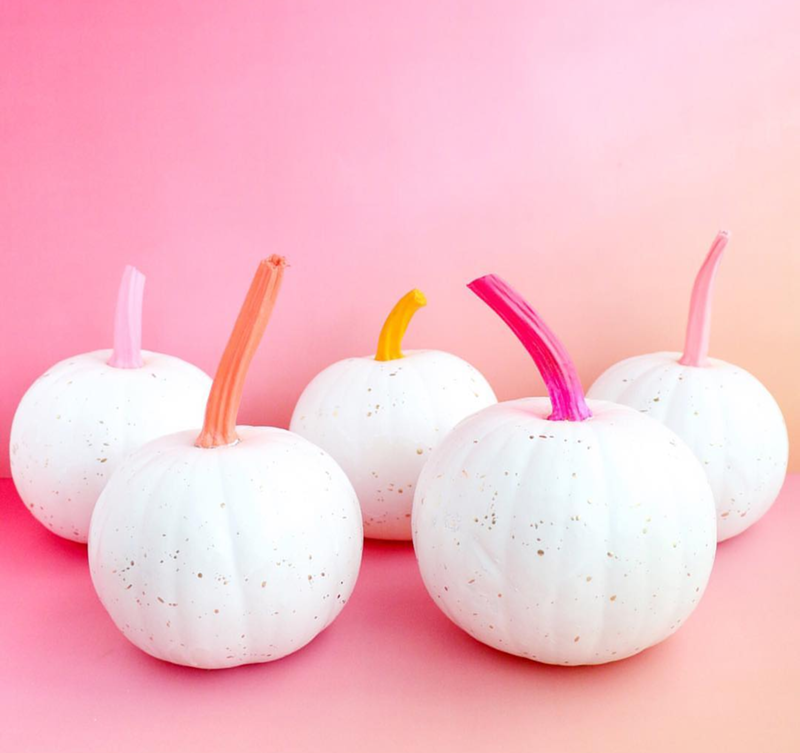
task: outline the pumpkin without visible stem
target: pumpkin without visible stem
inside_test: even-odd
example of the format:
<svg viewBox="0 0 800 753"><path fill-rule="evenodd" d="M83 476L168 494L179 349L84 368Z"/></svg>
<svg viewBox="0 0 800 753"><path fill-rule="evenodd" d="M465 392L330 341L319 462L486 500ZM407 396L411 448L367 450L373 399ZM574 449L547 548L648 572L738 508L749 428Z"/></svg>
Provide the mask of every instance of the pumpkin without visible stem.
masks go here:
<svg viewBox="0 0 800 753"><path fill-rule="evenodd" d="M575 369L564 348L536 313L503 281L492 275L471 282L470 288L497 311L529 350L545 381L550 398L529 398L499 403L463 421L431 455L418 481L412 516L415 552L428 593L449 618L478 640L503 651L556 665L596 664L628 657L670 636L696 607L707 583L715 554L714 500L700 464L674 432L629 408L602 401L586 401Z"/></svg>
<svg viewBox="0 0 800 753"><path fill-rule="evenodd" d="M677 433L690 447L703 465L715 497L719 541L735 536L756 522L770 507L777 497L785 477L788 458L788 438L782 412L768 390L753 376L742 368L708 356L712 288L715 276L728 240L727 233L721 232L716 238L694 283L684 353L662 352L629 358L612 366L599 377L588 392L589 397L625 404L660 421Z"/></svg>
<svg viewBox="0 0 800 753"><path fill-rule="evenodd" d="M89 556L92 579L102 603L125 636L145 652L170 662L205 668L219 668L275 660L304 646L336 618L352 592L360 565L363 535L357 498L345 474L326 453L303 438L279 428L235 426L246 372L273 308L286 264L281 257L271 257L260 265L219 366L209 398L203 429L174 434L152 442L130 456L113 476L97 504L90 531Z"/></svg>
<svg viewBox="0 0 800 753"><path fill-rule="evenodd" d="M102 350L74 356L54 365L31 386L22 399L13 418L10 443L11 471L18 491L26 506L41 523L63 538L86 543L93 506L114 469L129 452L162 435L191 427L208 396L212 380L201 370L183 360L167 355L141 350L142 306L145 276L129 265L123 275L117 302L113 350Z"/></svg>
<svg viewBox="0 0 800 753"><path fill-rule="evenodd" d="M331 365L315 377L300 396L292 417L290 428L328 451L341 465L354 485L361 505L366 536L381 539L407 540L411 538L411 508L417 477L429 454L456 424L472 413L497 401L486 379L471 365L450 353L433 350L401 351L401 341L412 315L427 301L419 290L412 290L400 299L388 317L381 332L375 356L349 358Z"/></svg>

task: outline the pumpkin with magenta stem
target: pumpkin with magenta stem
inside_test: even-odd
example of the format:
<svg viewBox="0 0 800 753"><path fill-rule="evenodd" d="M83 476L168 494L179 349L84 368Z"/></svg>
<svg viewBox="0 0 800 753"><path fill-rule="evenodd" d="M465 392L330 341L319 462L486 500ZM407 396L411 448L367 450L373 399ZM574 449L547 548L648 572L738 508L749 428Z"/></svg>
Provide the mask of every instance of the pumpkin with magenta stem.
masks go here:
<svg viewBox="0 0 800 753"><path fill-rule="evenodd" d="M90 531L89 554L91 577L102 603L125 636L142 650L165 661L202 668L220 668L275 660L304 646L336 618L351 594L359 570L363 540L357 498L345 474L326 453L303 438L279 428L235 426L246 373L273 308L286 264L281 257L272 257L260 264L214 379L202 430L181 432L156 440L129 456L113 476L97 504Z"/></svg>
<svg viewBox="0 0 800 753"><path fill-rule="evenodd" d="M684 440L702 463L715 497L719 542L742 532L762 517L777 498L785 477L788 458L788 436L781 410L768 390L752 375L742 368L718 359L708 357L712 290L715 276L728 240L728 234L721 231L716 238L695 280L691 301L684 352L661 352L629 358L612 366L599 377L588 392L589 397L617 402L631 407L665 424Z"/></svg>
<svg viewBox="0 0 800 753"><path fill-rule="evenodd" d="M450 353L434 350L401 350L402 339L413 314L426 303L424 295L416 288L401 298L389 315L381 331L375 356L349 358L331 365L316 376L301 394L292 416L290 428L329 452L347 473L359 497L366 537L408 541L411 537L411 508L416 481L427 456L461 419L497 401L486 379L471 365Z"/></svg>
<svg viewBox="0 0 800 753"><path fill-rule="evenodd" d="M62 537L86 543L91 515L98 497L119 462L131 451L161 435L192 427L209 394L211 379L201 370L177 357L141 350L142 310L145 276L129 265L124 272L117 299L113 350L101 350L74 356L54 365L27 390L14 415L10 440L11 472L19 495L32 514L45 526Z"/></svg>
<svg viewBox="0 0 800 753"><path fill-rule="evenodd" d="M434 601L452 621L480 641L505 652L547 663L569 665L597 664L626 658L668 637L680 627L699 602L711 572L716 543L713 498L700 464L679 438L666 427L629 408L608 402L586 401L574 365L559 341L536 313L513 289L492 274L472 282L469 287L502 317L530 353L544 379L550 398L528 398L498 403L463 421L432 454L419 478L413 510L414 545L423 580Z"/></svg>

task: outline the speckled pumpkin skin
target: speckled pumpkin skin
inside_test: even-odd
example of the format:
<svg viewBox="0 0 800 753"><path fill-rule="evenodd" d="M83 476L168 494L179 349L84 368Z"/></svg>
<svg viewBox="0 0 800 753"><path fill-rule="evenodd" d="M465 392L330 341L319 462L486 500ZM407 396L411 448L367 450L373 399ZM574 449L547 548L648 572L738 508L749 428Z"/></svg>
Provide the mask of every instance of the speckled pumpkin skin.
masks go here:
<svg viewBox="0 0 800 753"><path fill-rule="evenodd" d="M11 472L20 496L32 514L45 526L62 537L83 543L87 541L91 514L98 497L116 467L124 456L152 439L197 425L202 418L212 380L198 368L178 358L147 351L142 352L144 366L135 370L109 367L110 350L100 350L66 359L52 367L32 385L22 398L13 419L10 442Z"/></svg>
<svg viewBox="0 0 800 753"><path fill-rule="evenodd" d="M670 430L626 407L595 401L588 403L594 415L583 422L547 421L551 402L543 397L499 403L462 422L431 456L420 477L413 507L414 546L425 585L436 603L452 621L480 641L505 652L548 663L565 665L598 664L628 657L670 636L697 606L707 583L715 555L716 537L713 498L702 469L690 451Z"/></svg>
<svg viewBox="0 0 800 753"><path fill-rule="evenodd" d="M627 405L665 424L686 442L703 465L715 497L719 542L739 534L760 519L775 501L784 481L788 459L788 436L783 416L775 400L763 385L744 369L716 359L709 359L708 367L681 366L679 353L662 352L627 359L613 366L601 375L588 392L589 397Z"/></svg>
<svg viewBox="0 0 800 753"><path fill-rule="evenodd" d="M102 602L119 629L140 649L158 658L179 664L212 669L276 660L304 646L336 618L352 592L360 566L363 536L358 500L346 476L329 455L297 435L275 428L237 427L240 440L236 445L203 449L193 446L198 431L182 432L152 442L130 456L115 473L98 501L91 525L89 555L92 580Z"/></svg>
<svg viewBox="0 0 800 753"><path fill-rule="evenodd" d="M411 540L411 509L417 478L429 454L460 420L497 401L486 379L472 366L456 356L439 350L408 351L402 359L377 361L372 357L351 358L335 363L316 376L299 397L289 428L324 449L343 467L356 490L362 509L365 535L373 539Z"/></svg>

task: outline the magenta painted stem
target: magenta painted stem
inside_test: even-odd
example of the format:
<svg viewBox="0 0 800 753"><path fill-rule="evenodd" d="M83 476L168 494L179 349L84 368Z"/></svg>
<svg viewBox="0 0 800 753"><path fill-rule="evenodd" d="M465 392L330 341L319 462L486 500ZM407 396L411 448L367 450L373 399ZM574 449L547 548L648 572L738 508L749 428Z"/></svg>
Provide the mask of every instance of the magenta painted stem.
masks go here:
<svg viewBox="0 0 800 753"><path fill-rule="evenodd" d="M142 310L145 276L132 266L128 265L124 271L119 290L116 308L113 353L108 362L111 367L129 369L143 367L141 352Z"/></svg>
<svg viewBox="0 0 800 753"><path fill-rule="evenodd" d="M683 357L678 361L683 365L700 367L707 366L708 360L713 284L725 248L729 239L729 233L722 231L717 235L695 280L692 292Z"/></svg>
<svg viewBox="0 0 800 753"><path fill-rule="evenodd" d="M511 329L532 357L545 383L552 404L551 420L583 421L592 415L586 403L583 389L574 364L566 350L552 331L531 306L512 288L500 278L494 275L487 275L470 282L467 286L495 311Z"/></svg>

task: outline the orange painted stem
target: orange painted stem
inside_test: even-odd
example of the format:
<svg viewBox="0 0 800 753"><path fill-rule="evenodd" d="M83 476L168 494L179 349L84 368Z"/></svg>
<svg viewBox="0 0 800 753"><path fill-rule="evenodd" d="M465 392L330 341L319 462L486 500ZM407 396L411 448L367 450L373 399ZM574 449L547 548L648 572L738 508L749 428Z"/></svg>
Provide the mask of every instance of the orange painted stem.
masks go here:
<svg viewBox="0 0 800 753"><path fill-rule="evenodd" d="M262 337L274 307L287 263L283 257L273 255L260 263L218 367L209 396L203 428L195 443L196 447L207 448L231 445L237 442L236 419L241 401L244 383L250 364Z"/></svg>

